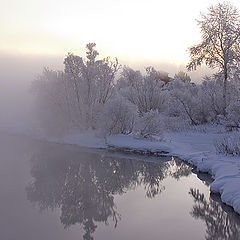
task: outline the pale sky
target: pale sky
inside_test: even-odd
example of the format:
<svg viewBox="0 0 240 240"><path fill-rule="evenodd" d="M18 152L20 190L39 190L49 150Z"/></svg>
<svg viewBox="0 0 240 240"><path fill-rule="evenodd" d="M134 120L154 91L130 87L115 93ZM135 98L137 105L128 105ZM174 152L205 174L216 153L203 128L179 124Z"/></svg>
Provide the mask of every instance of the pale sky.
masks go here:
<svg viewBox="0 0 240 240"><path fill-rule="evenodd" d="M0 0L0 52L8 53L36 55L34 54L64 56L68 52L73 52L76 54L80 54L85 51L85 45L89 42L95 42L97 45L97 50L104 56L118 57L130 61L156 61L181 62L186 63L188 60L187 48L200 41L200 31L196 23L195 19L200 17L200 11L206 11L209 6L218 2L214 0L163 0L59 0ZM240 9L240 0L234 0L230 2Z"/></svg>

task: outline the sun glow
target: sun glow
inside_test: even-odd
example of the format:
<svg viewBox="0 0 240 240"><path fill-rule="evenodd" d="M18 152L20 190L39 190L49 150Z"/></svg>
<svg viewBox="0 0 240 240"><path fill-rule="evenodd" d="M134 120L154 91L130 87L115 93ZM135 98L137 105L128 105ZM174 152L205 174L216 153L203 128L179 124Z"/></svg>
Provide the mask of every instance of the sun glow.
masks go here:
<svg viewBox="0 0 240 240"><path fill-rule="evenodd" d="M16 0L0 0L3 6L0 11L1 20L0 23L1 30L0 47L0 51L18 52L32 54L43 54L64 55L69 51L78 54L84 51L85 44L89 42L96 42L98 51L105 55L134 60L148 60L153 61L162 60L178 62L186 62L188 58L187 48L200 40L200 33L195 21L199 16L200 11L205 10L210 5L208 0L197 2L188 0L182 1L175 1L171 0L167 1L150 0L146 1L136 0L130 0L113 1L107 0L99 1L95 0L89 1L79 1L75 0L65 1L49 0L37 0L33 2L29 0L22 0L21 4ZM213 4L218 1L210 1ZM235 3L236 7L240 4Z"/></svg>

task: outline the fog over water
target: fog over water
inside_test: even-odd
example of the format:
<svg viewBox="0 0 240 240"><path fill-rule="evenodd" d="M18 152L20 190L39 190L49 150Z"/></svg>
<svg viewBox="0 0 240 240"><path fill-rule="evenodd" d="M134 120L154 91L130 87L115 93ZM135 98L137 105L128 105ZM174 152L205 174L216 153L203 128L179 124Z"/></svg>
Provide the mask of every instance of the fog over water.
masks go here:
<svg viewBox="0 0 240 240"><path fill-rule="evenodd" d="M12 128L23 125L31 120L33 116L32 111L34 106L33 101L33 95L30 89L31 87L31 83L42 70L44 66L48 66L55 69L60 69L62 64L62 60L58 57L40 56L33 56L13 55L2 53L0 55L0 124L1 128Z"/></svg>

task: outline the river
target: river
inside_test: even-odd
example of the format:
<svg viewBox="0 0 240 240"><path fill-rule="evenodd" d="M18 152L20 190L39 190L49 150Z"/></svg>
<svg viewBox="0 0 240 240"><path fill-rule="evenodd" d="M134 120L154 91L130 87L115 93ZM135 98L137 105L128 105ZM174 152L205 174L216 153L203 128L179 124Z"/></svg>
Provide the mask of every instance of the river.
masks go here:
<svg viewBox="0 0 240 240"><path fill-rule="evenodd" d="M157 239L168 240L211 240L231 240L240 239L240 218L232 209L221 202L218 195L210 194L209 187L211 180L207 174L196 174L194 169L177 158L154 158L131 155L124 156L103 151L95 151L68 145L64 145L32 140L30 138L18 136L0 135L0 240L80 240L102 240L143 239L153 240Z"/></svg>

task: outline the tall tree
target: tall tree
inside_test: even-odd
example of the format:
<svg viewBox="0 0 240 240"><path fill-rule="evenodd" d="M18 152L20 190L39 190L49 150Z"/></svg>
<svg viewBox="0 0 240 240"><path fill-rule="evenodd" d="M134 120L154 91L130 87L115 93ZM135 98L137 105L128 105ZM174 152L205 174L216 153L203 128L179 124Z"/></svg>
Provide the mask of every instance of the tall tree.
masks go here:
<svg viewBox="0 0 240 240"><path fill-rule="evenodd" d="M87 50L86 55L86 60L82 57L69 53L64 60L66 78L70 84L75 96L79 114L85 124L89 127L94 127L94 121L97 113L96 109L97 105L103 105L109 101L112 96L114 92L114 83L116 72L120 69L120 65L116 57L115 61L111 61L109 57L102 59L98 60L96 59L99 54L95 49L96 45L95 43L88 43L86 46Z"/></svg>
<svg viewBox="0 0 240 240"><path fill-rule="evenodd" d="M227 103L226 92L227 94L227 83L231 69L239 63L240 59L240 16L238 12L237 8L230 4L231 3L224 2L208 8L208 12L204 14L201 14L201 20L197 20L199 26L200 26L202 37L202 42L189 48L190 57L190 61L186 68L189 70L194 70L204 62L208 67L213 68L219 68L219 70L223 76L223 93L224 109L226 109Z"/></svg>

